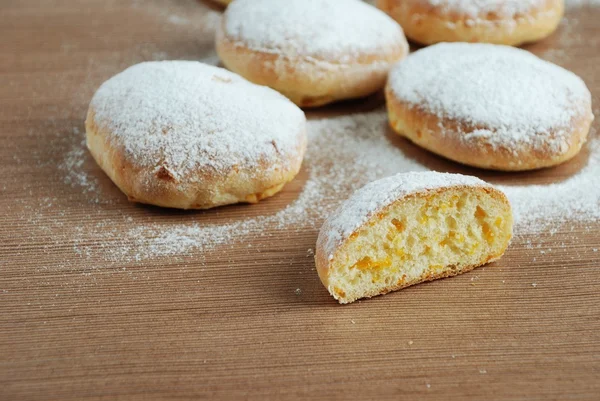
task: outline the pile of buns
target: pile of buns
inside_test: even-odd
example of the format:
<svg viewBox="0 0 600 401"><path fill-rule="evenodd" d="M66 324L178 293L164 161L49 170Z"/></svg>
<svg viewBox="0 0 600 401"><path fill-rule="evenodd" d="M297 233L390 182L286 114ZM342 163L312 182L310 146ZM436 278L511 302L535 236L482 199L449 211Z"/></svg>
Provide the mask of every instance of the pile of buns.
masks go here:
<svg viewBox="0 0 600 401"><path fill-rule="evenodd" d="M227 70L191 61L149 62L135 65L106 81L92 98L86 121L87 145L98 164L131 201L183 209L202 209L241 202L254 203L276 194L299 173L306 147L306 118L301 108L319 107L333 102L364 97L384 89L390 125L394 131L427 150L460 163L481 168L508 171L530 170L553 166L575 157L584 145L593 119L590 91L579 77L526 51L507 46L542 40L556 29L564 12L564 0L379 0L377 8L358 0L215 0L227 7L216 33L216 51ZM318 237L316 260L319 276L333 297L342 303L381 294L424 281L462 273L501 257L512 237L512 217L510 204L502 192L474 177L430 172L401 174L368 184L346 201L325 222ZM430 46L410 54L405 34L411 41Z"/></svg>

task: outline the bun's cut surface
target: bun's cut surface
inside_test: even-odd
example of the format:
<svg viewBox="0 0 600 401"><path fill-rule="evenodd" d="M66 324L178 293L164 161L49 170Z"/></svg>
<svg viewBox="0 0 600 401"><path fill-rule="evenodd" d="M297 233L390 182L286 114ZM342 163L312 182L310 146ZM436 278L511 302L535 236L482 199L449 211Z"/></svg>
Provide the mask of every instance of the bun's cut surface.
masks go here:
<svg viewBox="0 0 600 401"><path fill-rule="evenodd" d="M501 257L508 246L511 238L513 221L511 207L505 195L494 187L474 177L436 172L414 172L395 175L368 184L346 200L321 228L317 243L315 259L320 279L333 297L343 304L362 298L383 294L422 282L464 273Z"/></svg>

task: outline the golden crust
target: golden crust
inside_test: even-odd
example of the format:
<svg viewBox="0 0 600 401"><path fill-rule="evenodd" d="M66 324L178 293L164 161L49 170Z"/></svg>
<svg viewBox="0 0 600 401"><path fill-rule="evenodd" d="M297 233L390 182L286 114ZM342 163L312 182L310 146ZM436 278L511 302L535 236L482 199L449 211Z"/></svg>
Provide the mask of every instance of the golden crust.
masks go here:
<svg viewBox="0 0 600 401"><path fill-rule="evenodd" d="M485 139L465 141L462 137L475 129L480 127L470 127L460 121L439 117L423 109L399 100L389 86L385 92L390 126L395 132L416 144L434 153L463 164L486 169L506 171L525 171L558 165L572 158L577 155L586 141L593 119L591 112L572 121L572 128L570 137L567 141L567 147L556 150L549 142L545 147L521 145L518 149L506 146L492 145L487 143ZM548 136L552 137L553 133Z"/></svg>
<svg viewBox="0 0 600 401"><path fill-rule="evenodd" d="M325 248L326 241L318 242L315 249L315 263L320 280L330 293L339 303L344 304L354 302L355 299L344 299L345 295L336 293L336 289L330 287L329 276L330 269L336 259L339 252L348 242L354 240L361 231L373 224L373 220L386 214L388 210L394 207L412 197L429 198L449 189L447 188L440 188L436 190L421 191L408 195L396 200L380 210L374 217L370 219L360 226L346 239L339 244L333 254L333 258L329 258L327 250ZM372 291L364 294L359 298L370 298L378 295L382 295L421 283L438 279L451 277L468 272L476 268L492 262L496 261L502 257L509 245L512 237L512 220L509 225L511 232L504 246L494 253L487 255L485 259L477 263L461 266L447 266L444 270L435 272L429 271L424 272L421 276L413 280L394 283L382 289ZM499 201L503 204L510 210L511 208L509 200L503 192L492 187L454 186L451 190L460 191L482 191L491 195L495 200Z"/></svg>
<svg viewBox="0 0 600 401"><path fill-rule="evenodd" d="M224 65L232 71L257 84L269 86L283 94L300 107L316 107L340 100L368 96L384 87L389 71L394 64L404 58L408 53L408 45L405 41L398 45L389 47L387 52L376 54L362 54L346 64L312 57L297 56L293 57L253 50L228 37L225 31L225 16L216 34L216 50Z"/></svg>
<svg viewBox="0 0 600 401"><path fill-rule="evenodd" d="M543 39L556 30L564 13L564 0L546 0L543 6L532 8L528 14L509 17L503 16L501 12L490 12L483 15L472 16L452 10L447 11L438 6L433 6L426 0L379 0L377 6L397 21L403 28L407 37L416 42L427 45L442 42L476 42L500 44L517 46L524 43L533 42Z"/></svg>
<svg viewBox="0 0 600 401"><path fill-rule="evenodd" d="M165 207L188 209L206 209L218 206L243 202L248 203L255 203L262 199L272 196L281 190L285 184L293 179L299 172L306 147L306 137L304 132L299 132L298 137L302 139L299 143L295 158L281 161L281 168L273 169L265 161L262 171L249 171L242 167L219 173L207 170L191 172L183 176L176 176L170 172L168 166L143 167L134 163L127 157L123 146L113 139L114 135L105 128L106 124L96 121L94 108L90 106L86 120L87 147L100 167L127 196L130 201Z"/></svg>

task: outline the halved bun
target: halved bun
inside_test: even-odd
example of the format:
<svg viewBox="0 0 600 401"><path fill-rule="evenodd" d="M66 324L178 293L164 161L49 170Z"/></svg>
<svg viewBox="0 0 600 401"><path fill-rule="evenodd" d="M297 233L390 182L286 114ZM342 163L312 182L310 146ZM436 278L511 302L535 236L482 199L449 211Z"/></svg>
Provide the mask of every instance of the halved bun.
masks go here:
<svg viewBox="0 0 600 401"><path fill-rule="evenodd" d="M349 303L358 299L383 294L422 282L464 273L484 264L499 259L508 247L512 234L513 221L511 207L505 194L475 177L433 172L399 174L370 183L351 196L324 224L319 234L315 256L317 268L321 280L332 296L341 303Z"/></svg>

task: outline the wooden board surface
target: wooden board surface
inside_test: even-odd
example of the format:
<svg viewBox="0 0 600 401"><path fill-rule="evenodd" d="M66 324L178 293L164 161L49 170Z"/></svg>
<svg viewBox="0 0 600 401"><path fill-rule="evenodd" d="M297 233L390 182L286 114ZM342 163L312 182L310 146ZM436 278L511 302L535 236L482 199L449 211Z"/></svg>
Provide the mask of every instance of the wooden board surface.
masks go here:
<svg viewBox="0 0 600 401"><path fill-rule="evenodd" d="M516 238L502 261L456 278L429 283L347 306L338 306L319 282L309 250L314 248L317 227L278 228L268 225L228 244L166 255L130 253L140 239L127 235L140 224L212 224L278 212L298 196L307 177L306 171L280 195L256 206L236 206L208 212L176 212L129 204L82 149L83 122L90 97L101 82L131 64L152 59L214 59L212 28L221 11L205 3L192 0L3 0L0 4L0 188L0 400L165 399L311 399L534 400L600 400L600 252L599 222L564 224L551 233ZM595 105L600 104L600 9L570 10L566 21L553 37L528 49L552 59L581 75L592 89ZM517 176L478 174L501 181L549 183L569 176L581 169L589 156L585 150L578 158L559 168ZM308 118L323 118L382 107L381 95L369 99L310 112ZM403 150L437 168L473 172L403 144Z"/></svg>

